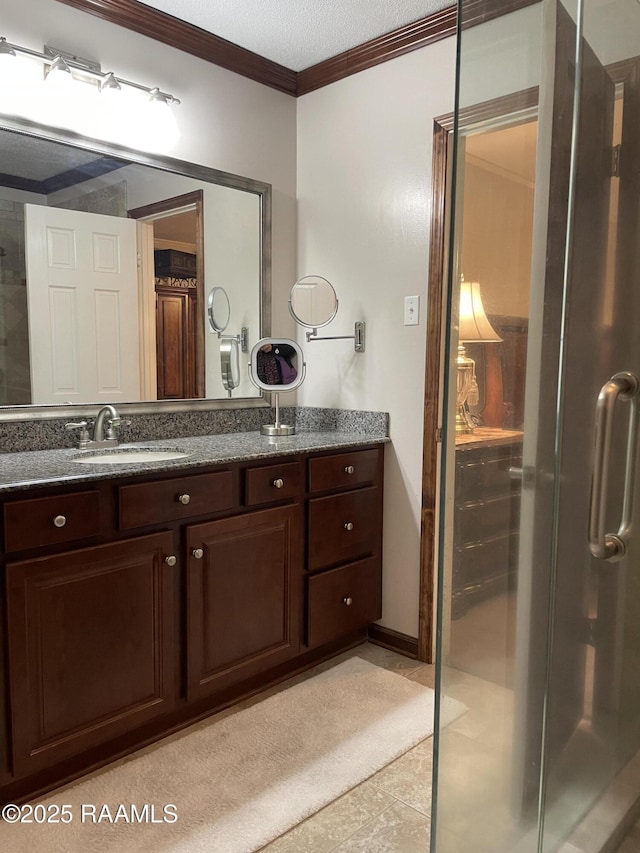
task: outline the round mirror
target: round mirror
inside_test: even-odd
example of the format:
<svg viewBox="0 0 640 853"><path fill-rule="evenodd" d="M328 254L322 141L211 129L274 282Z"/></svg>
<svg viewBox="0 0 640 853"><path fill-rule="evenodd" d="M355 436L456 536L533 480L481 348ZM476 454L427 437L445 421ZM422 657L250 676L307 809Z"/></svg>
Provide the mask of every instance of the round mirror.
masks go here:
<svg viewBox="0 0 640 853"><path fill-rule="evenodd" d="M301 278L293 285L289 301L289 310L294 319L302 326L315 329L326 325L332 321L336 315L338 308L338 301L335 290L330 282L321 276L310 275Z"/></svg>
<svg viewBox="0 0 640 853"><path fill-rule="evenodd" d="M259 388L269 391L291 391L298 387L304 379L305 365L301 348L295 341L289 339L273 338L263 338L256 343L251 352L250 369L250 376L253 383Z"/></svg>
<svg viewBox="0 0 640 853"><path fill-rule="evenodd" d="M222 333L226 328L229 322L230 316L230 304L228 296L223 287L214 287L210 292L208 300L208 313L210 326L213 332Z"/></svg>
<svg viewBox="0 0 640 853"><path fill-rule="evenodd" d="M237 338L229 338L222 341L220 345L221 373L223 384L226 390L230 392L229 396L231 396L231 391L238 387L240 383L240 372L239 349Z"/></svg>

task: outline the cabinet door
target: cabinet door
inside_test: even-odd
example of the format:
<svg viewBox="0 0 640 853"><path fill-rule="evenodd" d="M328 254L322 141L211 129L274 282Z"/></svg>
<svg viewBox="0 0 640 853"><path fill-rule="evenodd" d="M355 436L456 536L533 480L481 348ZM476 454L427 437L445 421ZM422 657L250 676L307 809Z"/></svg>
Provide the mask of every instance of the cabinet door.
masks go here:
<svg viewBox="0 0 640 853"><path fill-rule="evenodd" d="M7 565L9 672L12 719L14 768L16 775L31 773L104 742L172 709L175 699L173 602L174 570L165 563L165 557L173 552L173 536L168 532Z"/></svg>
<svg viewBox="0 0 640 853"><path fill-rule="evenodd" d="M195 293L188 290L176 290L169 292L157 291L157 327L156 331L157 345L157 399L186 399L195 397L195 368L193 344L194 311L193 300Z"/></svg>
<svg viewBox="0 0 640 853"><path fill-rule="evenodd" d="M298 505L262 511L191 527L188 531L188 692L190 700L207 695L293 657L300 649L303 565L302 538L302 508Z"/></svg>

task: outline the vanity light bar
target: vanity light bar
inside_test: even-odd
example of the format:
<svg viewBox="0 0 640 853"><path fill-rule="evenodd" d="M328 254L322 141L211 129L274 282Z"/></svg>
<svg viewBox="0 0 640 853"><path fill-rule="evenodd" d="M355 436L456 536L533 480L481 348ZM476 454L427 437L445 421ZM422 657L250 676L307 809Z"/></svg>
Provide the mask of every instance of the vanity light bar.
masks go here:
<svg viewBox="0 0 640 853"><path fill-rule="evenodd" d="M120 84L148 93L152 99L161 100L168 104L181 104L180 100L168 93L163 92L157 87L150 87L116 76L111 72L102 72L100 64L57 49L46 45L43 53L7 41L6 37L0 37L0 55L11 56L21 55L39 60L44 65L50 67L60 61L66 65L70 71L78 71L84 76L102 85L107 81L110 88L118 88Z"/></svg>

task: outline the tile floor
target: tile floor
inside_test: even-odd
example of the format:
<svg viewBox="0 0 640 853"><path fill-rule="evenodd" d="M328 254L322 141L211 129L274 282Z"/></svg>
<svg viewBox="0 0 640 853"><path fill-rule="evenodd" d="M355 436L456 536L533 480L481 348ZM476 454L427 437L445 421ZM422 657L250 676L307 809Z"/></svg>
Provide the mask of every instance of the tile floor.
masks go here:
<svg viewBox="0 0 640 853"><path fill-rule="evenodd" d="M431 794L432 738L428 738L361 784L261 849L267 853L361 853L428 853L429 845ZM432 688L435 668L368 643L356 648L299 676L300 681L351 656L357 656ZM273 691L291 686L289 681Z"/></svg>

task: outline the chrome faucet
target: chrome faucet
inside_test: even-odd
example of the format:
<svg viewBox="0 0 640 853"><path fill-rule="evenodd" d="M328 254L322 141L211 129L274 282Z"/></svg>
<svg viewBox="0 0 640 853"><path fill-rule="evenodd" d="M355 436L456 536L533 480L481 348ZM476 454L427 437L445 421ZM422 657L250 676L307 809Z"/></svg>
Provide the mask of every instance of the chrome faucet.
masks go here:
<svg viewBox="0 0 640 853"><path fill-rule="evenodd" d="M116 428L120 426L121 420L114 406L110 405L106 405L99 411L94 423L93 430L93 437L92 441L93 445L110 445L117 444ZM105 422L106 424L106 433L105 430Z"/></svg>
<svg viewBox="0 0 640 853"><path fill-rule="evenodd" d="M114 447L118 446L117 428L123 423L130 423L130 421L122 421L113 405L106 405L100 409L93 424L93 434L90 438L89 421L72 422L65 425L66 430L79 430L79 448L83 449L99 447Z"/></svg>

